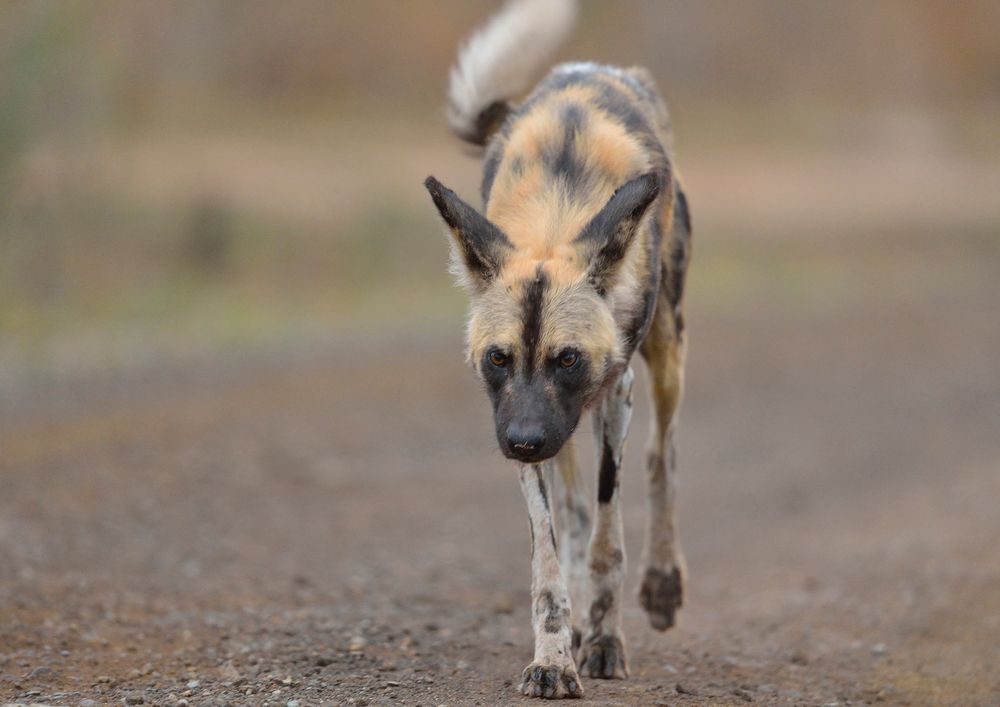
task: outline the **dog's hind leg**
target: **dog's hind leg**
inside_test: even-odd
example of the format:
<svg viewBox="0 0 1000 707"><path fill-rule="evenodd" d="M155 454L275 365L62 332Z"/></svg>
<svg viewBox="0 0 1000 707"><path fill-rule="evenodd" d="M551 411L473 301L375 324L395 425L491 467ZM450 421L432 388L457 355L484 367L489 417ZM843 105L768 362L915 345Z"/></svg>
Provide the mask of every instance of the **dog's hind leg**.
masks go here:
<svg viewBox="0 0 1000 707"><path fill-rule="evenodd" d="M683 386L684 344L667 299L661 298L654 324L641 350L650 371L653 416L647 452L648 486L648 512L642 576L639 597L653 628L664 631L674 625L677 612L683 602L683 588L686 571L677 535L676 512L676 457L673 437L677 410L681 399Z"/></svg>
<svg viewBox="0 0 1000 707"><path fill-rule="evenodd" d="M588 607L588 590L587 547L591 530L591 505L577 461L574 439L570 438L563 446L556 458L556 462L563 484L563 492L557 500L561 564L571 598L574 650L578 649L581 637L582 614Z"/></svg>
<svg viewBox="0 0 1000 707"><path fill-rule="evenodd" d="M640 350L647 364L650 375L653 413L650 436L647 448L648 494L647 527L639 597L653 629L666 630L675 624L677 611L682 606L686 569L677 534L676 513L676 458L674 435L677 411L682 399L685 350L682 298L691 245L691 223L686 196L678 186L670 236L664 243L663 258L665 269L653 322Z"/></svg>
<svg viewBox="0 0 1000 707"><path fill-rule="evenodd" d="M625 678L628 672L624 638L621 627L625 556L618 476L621 465L622 451L632 412L632 397L633 371L628 367L615 385L611 387L594 415L595 436L598 452L599 467L597 512L590 542L588 563L590 584L590 602L586 629L579 652L578 662L582 675L599 678Z"/></svg>
<svg viewBox="0 0 1000 707"><path fill-rule="evenodd" d="M520 487L527 503L532 541L532 620L535 640L534 661L523 670L521 692L528 696L549 698L568 697L582 697L583 691L577 673L572 653L572 629L570 619L570 602L565 580L561 572L557 553L552 514L549 500L551 487L545 477L552 477L552 462L520 466Z"/></svg>

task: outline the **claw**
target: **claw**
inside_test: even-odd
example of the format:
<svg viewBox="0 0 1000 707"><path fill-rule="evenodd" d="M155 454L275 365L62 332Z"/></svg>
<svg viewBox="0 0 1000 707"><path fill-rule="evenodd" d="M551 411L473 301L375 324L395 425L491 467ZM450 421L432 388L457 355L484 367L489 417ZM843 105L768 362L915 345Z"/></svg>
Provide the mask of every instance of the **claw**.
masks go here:
<svg viewBox="0 0 1000 707"><path fill-rule="evenodd" d="M578 698L583 696L583 690L575 670L570 666L531 664L524 669L522 676L521 694L531 697L541 697L546 699L567 698Z"/></svg>
<svg viewBox="0 0 1000 707"><path fill-rule="evenodd" d="M603 679L625 679L628 674L627 660L622 639L613 635L599 635L588 637L584 642L579 656L580 672L585 676Z"/></svg>

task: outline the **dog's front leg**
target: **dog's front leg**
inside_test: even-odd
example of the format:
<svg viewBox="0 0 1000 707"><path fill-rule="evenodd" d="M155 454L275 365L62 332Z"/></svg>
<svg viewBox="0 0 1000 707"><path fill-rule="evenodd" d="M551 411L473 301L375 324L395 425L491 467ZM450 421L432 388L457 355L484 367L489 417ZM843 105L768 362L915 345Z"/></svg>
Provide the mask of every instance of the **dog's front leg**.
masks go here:
<svg viewBox="0 0 1000 707"><path fill-rule="evenodd" d="M625 562L625 555L618 475L621 465L622 452L632 413L632 388L634 375L631 368L627 368L618 382L607 393L599 408L594 411L595 441L597 445L599 469L598 490L598 507L589 548L590 602L587 627L579 653L580 672L587 676L599 678L626 678L628 671L624 638L621 627L621 620Z"/></svg>
<svg viewBox="0 0 1000 707"><path fill-rule="evenodd" d="M581 697L583 692L577 673L572 653L572 629L570 619L570 602L565 582L559 566L550 501L550 488L546 483L546 475L551 476L551 461L540 465L525 465L520 467L520 485L527 504L532 538L532 621L535 641L534 660L523 670L521 692L525 695L544 698Z"/></svg>
<svg viewBox="0 0 1000 707"><path fill-rule="evenodd" d="M563 482L564 494L556 494L556 506L560 531L559 546L562 569L568 585L572 605L573 643L574 652L578 647L582 638L583 613L589 606L588 593L589 585L589 574L587 564L587 552L591 529L591 519L590 502L577 461L573 438L565 442L555 460Z"/></svg>

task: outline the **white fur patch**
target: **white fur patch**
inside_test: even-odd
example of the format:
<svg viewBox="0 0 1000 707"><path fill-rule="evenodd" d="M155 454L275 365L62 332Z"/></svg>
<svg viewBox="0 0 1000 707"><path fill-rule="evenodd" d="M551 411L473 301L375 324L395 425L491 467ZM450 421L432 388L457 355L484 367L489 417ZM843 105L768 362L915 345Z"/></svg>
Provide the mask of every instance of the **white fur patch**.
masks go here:
<svg viewBox="0 0 1000 707"><path fill-rule="evenodd" d="M450 74L448 121L453 130L460 135L474 134L477 119L481 112L495 102L513 98L525 90L535 74L550 57L569 33L575 21L576 7L574 0L509 0L503 9L474 34L460 50L457 61Z"/></svg>

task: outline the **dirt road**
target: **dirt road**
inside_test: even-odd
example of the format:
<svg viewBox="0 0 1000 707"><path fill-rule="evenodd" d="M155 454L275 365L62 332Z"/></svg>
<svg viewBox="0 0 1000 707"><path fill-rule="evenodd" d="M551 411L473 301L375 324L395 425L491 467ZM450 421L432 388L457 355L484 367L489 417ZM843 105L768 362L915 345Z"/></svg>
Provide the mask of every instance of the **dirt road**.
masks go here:
<svg viewBox="0 0 1000 707"><path fill-rule="evenodd" d="M514 474L495 451L487 404L461 360L458 321L446 333L385 334L262 355L150 366L133 375L26 381L0 407L0 701L82 704L519 704L516 679L531 655L527 521ZM648 628L636 600L633 570L625 619L633 675L627 682L584 681L590 704L1000 704L1000 311L994 291L999 249L969 253L965 274L931 293L852 300L842 306L788 308L757 301L735 311L692 311L688 391L681 427L681 527L691 573L681 627L661 635ZM634 571L642 524L642 447L647 415L643 400L626 451L624 479L628 548ZM906 281L935 284L937 244Z"/></svg>

